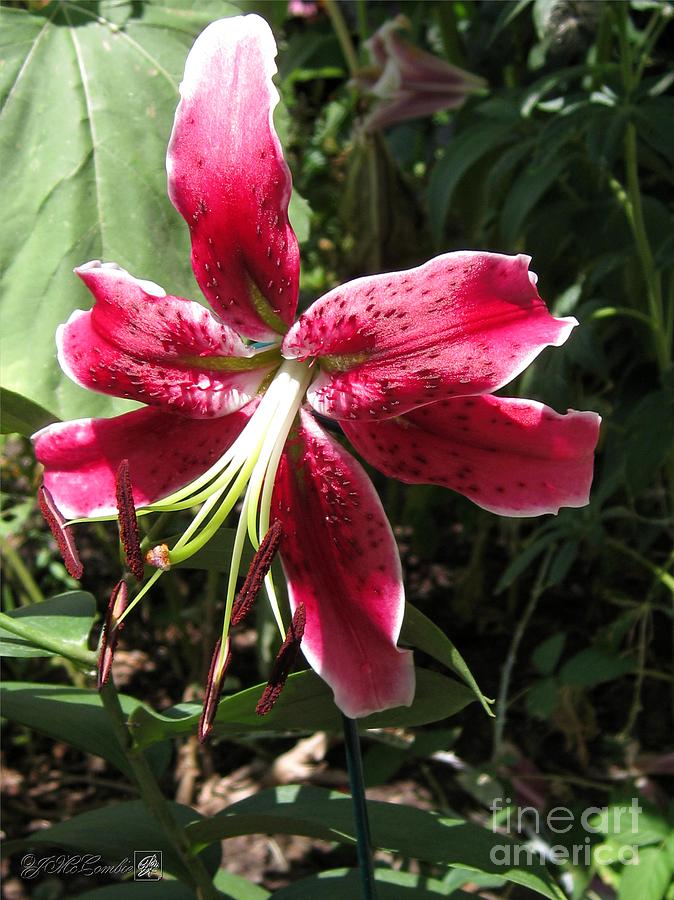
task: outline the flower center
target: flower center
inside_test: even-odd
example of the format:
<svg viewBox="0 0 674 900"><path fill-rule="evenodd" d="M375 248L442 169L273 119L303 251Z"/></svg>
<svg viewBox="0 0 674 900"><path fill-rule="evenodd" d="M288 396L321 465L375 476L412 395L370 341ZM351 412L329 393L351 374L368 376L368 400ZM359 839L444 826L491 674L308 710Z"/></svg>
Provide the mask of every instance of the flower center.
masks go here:
<svg viewBox="0 0 674 900"><path fill-rule="evenodd" d="M166 513L199 506L198 512L172 548L155 547L147 554L146 561L159 567L123 613L124 618L142 598L166 569L191 557L211 540L239 500L243 498L241 511L235 534L227 592L223 632L223 645L228 633L242 554L247 536L255 550L269 529L272 494L276 474L287 437L314 374L308 363L295 360L284 360L269 384L257 408L240 435L216 463L194 481L165 498L139 510L141 516L154 512ZM285 631L270 571L265 580L266 589L281 635Z"/></svg>

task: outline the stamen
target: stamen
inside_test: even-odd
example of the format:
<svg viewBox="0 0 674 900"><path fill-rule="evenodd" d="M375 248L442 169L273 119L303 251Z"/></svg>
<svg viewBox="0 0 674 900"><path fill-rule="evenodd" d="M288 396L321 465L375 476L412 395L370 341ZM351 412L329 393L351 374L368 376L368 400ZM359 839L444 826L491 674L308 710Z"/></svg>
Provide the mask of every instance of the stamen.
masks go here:
<svg viewBox="0 0 674 900"><path fill-rule="evenodd" d="M144 560L141 550L138 525L133 497L128 459L123 459L119 465L116 476L116 494L118 513L119 534L129 568L138 581L142 581L144 576Z"/></svg>
<svg viewBox="0 0 674 900"><path fill-rule="evenodd" d="M290 626L274 663L268 683L261 697L256 706L256 713L261 716L269 713L272 709L279 697L289 674L297 658L306 623L306 611L304 603L300 603L296 609Z"/></svg>
<svg viewBox="0 0 674 900"><path fill-rule="evenodd" d="M128 600L128 590L126 582L122 578L113 589L110 599L102 632L97 672L97 687L100 691L102 686L106 684L111 671L114 655L120 632L124 623L119 621L127 606Z"/></svg>
<svg viewBox="0 0 674 900"><path fill-rule="evenodd" d="M231 626L238 625L247 615L260 590L279 547L282 536L282 523L276 519L265 535L258 550L254 556L242 587L235 599L231 615Z"/></svg>
<svg viewBox="0 0 674 900"><path fill-rule="evenodd" d="M214 649L209 670L203 707L198 728L198 739L202 743L206 740L212 729L217 710L217 706L222 689L225 674L231 659L231 651L229 639L225 641L224 653L221 653L222 642L219 638Z"/></svg>
<svg viewBox="0 0 674 900"><path fill-rule="evenodd" d="M66 520L58 509L49 490L42 484L38 490L38 502L43 516L56 540L67 571L75 579L80 580L84 571L71 530L65 524Z"/></svg>

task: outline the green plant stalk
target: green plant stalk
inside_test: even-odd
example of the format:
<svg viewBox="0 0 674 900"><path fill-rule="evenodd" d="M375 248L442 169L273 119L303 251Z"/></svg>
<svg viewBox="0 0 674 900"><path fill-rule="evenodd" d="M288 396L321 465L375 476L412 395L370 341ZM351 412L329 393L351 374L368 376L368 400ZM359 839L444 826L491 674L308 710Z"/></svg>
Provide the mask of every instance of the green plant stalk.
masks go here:
<svg viewBox="0 0 674 900"><path fill-rule="evenodd" d="M41 648L83 665L90 669L95 668L97 663L96 654L88 650L64 643L57 638L52 638L47 634L3 613L0 613L0 626L6 630Z"/></svg>
<svg viewBox="0 0 674 900"><path fill-rule="evenodd" d="M660 372L664 373L669 368L671 348L668 344L668 337L664 314L660 276L656 270L644 220L639 182L636 128L631 121L626 128L624 140L626 178L629 203L626 209L630 226L632 230L640 259L646 284L649 310L653 323L656 356Z"/></svg>
<svg viewBox="0 0 674 900"><path fill-rule="evenodd" d="M512 672L516 660L518 649L530 619L544 590L545 579L554 553L554 547L550 547L547 552L542 562L528 603L519 620L513 636L501 676L496 706L494 725L493 752L494 757L498 757L502 745L507 713L507 701Z"/></svg>
<svg viewBox="0 0 674 900"><path fill-rule="evenodd" d="M362 895L365 900L376 900L377 895L374 875L372 846L366 801L359 733L356 720L342 715L348 773L349 777L357 836L357 851L362 888Z"/></svg>
<svg viewBox="0 0 674 900"><path fill-rule="evenodd" d="M669 368L671 353L671 340L664 314L660 276L655 267L653 256L645 225L639 181L638 164L637 133L634 123L630 121L626 127L624 138L625 176L626 191L623 198L618 194L633 235L641 265L646 288L649 312L653 327L655 355L661 376ZM633 70L632 50L628 36L629 6L618 2L607 7L616 18L621 70L625 97L629 103L643 72L643 66L639 65Z"/></svg>
<svg viewBox="0 0 674 900"><path fill-rule="evenodd" d="M44 596L31 574L23 562L19 553L8 540L3 539L0 543L0 551L11 568L19 580L30 600L34 603L40 603L44 601Z"/></svg>
<svg viewBox="0 0 674 900"><path fill-rule="evenodd" d="M358 29L361 46L369 39L369 28L367 12L367 4L366 0L356 0L356 6Z"/></svg>
<svg viewBox="0 0 674 900"><path fill-rule="evenodd" d="M438 23L440 30L444 52L447 59L451 64L465 68L466 62L461 40L456 22L456 13L454 3L450 0L439 3L436 8Z"/></svg>
<svg viewBox="0 0 674 900"><path fill-rule="evenodd" d="M669 590L674 598L674 577L662 567L656 565L633 549L628 545L616 539L607 536L605 539L606 544L637 561L651 572L660 582L665 587Z"/></svg>
<svg viewBox="0 0 674 900"><path fill-rule="evenodd" d="M370 213L371 219L371 249L369 255L369 269L374 273L381 272L381 247L382 241L380 207L380 186L377 153L376 137L366 136L367 171L368 175Z"/></svg>
<svg viewBox="0 0 674 900"><path fill-rule="evenodd" d="M343 53L350 75L354 76L359 68L359 63L357 54L347 26L337 0L324 0L324 4L334 30Z"/></svg>
<svg viewBox="0 0 674 900"><path fill-rule="evenodd" d="M192 854L192 846L184 830L175 820L153 773L141 749L136 746L129 728L114 685L111 679L101 689L100 694L103 705L109 717L114 732L124 751L135 780L140 796L150 813L161 825L174 848L191 876L198 900L219 900L220 895L201 860Z"/></svg>

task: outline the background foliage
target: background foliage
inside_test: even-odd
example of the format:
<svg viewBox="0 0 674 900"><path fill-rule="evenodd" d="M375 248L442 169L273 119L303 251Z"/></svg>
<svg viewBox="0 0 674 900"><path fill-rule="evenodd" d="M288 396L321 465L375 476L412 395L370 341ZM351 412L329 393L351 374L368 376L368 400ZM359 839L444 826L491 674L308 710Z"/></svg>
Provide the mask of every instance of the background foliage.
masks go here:
<svg viewBox="0 0 674 900"><path fill-rule="evenodd" d="M605 419L591 506L540 520L501 521L443 490L376 481L401 544L410 604L404 638L417 649L421 686L414 707L366 722L366 776L371 787L415 785L404 806L371 803L381 897L461 896L461 887L495 896L671 898L674 864L672 791L674 391L674 232L672 222L674 138L671 2L563 0L467 0L298 4L169 0L33 0L2 3L0 37L0 168L4 183L2 337L3 509L0 531L6 576L3 589L5 682L8 850L15 875L22 849L50 845L118 860L142 844L165 849L164 897L194 896L196 875L186 862L191 847L223 896L261 899L273 886L280 897L354 897L355 856L337 845L354 841L348 804L327 787L281 787L261 774L306 732L337 730L326 688L310 673L296 673L262 731L253 707L274 652L272 630L261 607L256 630L238 636L244 666L229 679L212 746L198 750L193 734L221 597L221 548L211 548L163 584L124 633L117 679L126 694L98 698L89 675L104 602L118 576L118 538L105 526L81 530L86 576L81 586L69 579L34 507L38 477L25 436L54 419L114 414L129 404L80 390L61 374L54 353L53 332L90 297L70 270L91 258L111 260L184 296L200 299L190 269L185 227L166 197L164 157L184 61L196 34L214 18L256 9L271 22L280 44L278 84L284 101L276 116L298 191L292 210L303 251L302 303L355 274L410 266L438 252L467 247L532 254L541 292L556 315L575 315L582 323L564 348L545 354L508 390L564 408L596 409ZM369 100L355 91L336 24L342 16L362 65L368 61L363 44L378 26L401 10L410 19L409 41L485 78L489 86L462 107L365 136L360 125ZM537 809L615 807L636 796L644 810L636 834L616 831L610 813L598 817L590 855L577 864L494 866L489 851L506 839L493 831L489 804L495 796ZM232 855L218 872L220 840L265 830L332 842L278 885L262 863L239 877ZM205 818L194 808L212 772L226 773L259 760L257 782L267 789ZM182 829L173 839L128 791L139 777L158 778ZM41 883L42 896L135 896L130 884L52 877ZM538 833L544 853L588 835ZM620 847L639 844L639 866L621 865ZM336 738L320 763L329 771L341 765ZM490 709L462 658L496 708Z"/></svg>

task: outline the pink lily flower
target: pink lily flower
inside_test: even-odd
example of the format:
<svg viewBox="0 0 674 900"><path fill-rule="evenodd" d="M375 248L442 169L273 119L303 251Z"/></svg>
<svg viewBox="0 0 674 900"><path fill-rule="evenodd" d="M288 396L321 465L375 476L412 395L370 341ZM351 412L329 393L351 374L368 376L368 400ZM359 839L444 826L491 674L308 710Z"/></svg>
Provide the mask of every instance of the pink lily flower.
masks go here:
<svg viewBox="0 0 674 900"><path fill-rule="evenodd" d="M167 160L170 198L191 229L193 273L214 312L110 265L92 261L76 270L95 297L92 310L75 312L57 333L59 358L65 373L85 388L141 401L145 407L112 419L86 419L51 425L34 435L36 456L44 466L44 484L57 508L69 519L116 518L130 491L139 515L190 508L199 509L176 544L148 554L158 567L125 609L124 617L164 570L203 547L242 497L228 588L222 646L226 648L242 548L248 537L256 548L277 519L282 527L280 551L293 612L304 606L302 649L310 665L332 686L337 705L352 718L412 702L414 691L413 653L396 647L405 607L398 549L381 503L365 471L340 442L323 430L313 412L337 419L353 445L370 464L406 482L428 482L453 488L483 507L503 515L534 515L587 504L599 419L592 411L558 414L536 402L492 396L548 346L561 346L577 322L552 317L538 295L527 257L475 252L447 253L411 270L356 279L319 298L294 324L299 282L299 248L288 219L291 179L271 117L279 97L272 81L276 48L269 26L256 15L213 22L199 37L188 57ZM269 574L265 582L282 635L286 632Z"/></svg>
<svg viewBox="0 0 674 900"><path fill-rule="evenodd" d="M437 111L460 107L470 94L485 87L487 83L484 79L455 66L401 39L399 31L410 28L410 21L403 15L399 15L383 24L365 44L371 59L371 65L357 73L354 82L366 93L374 98L374 104L362 123L365 132L374 132L403 121L428 116Z"/></svg>

